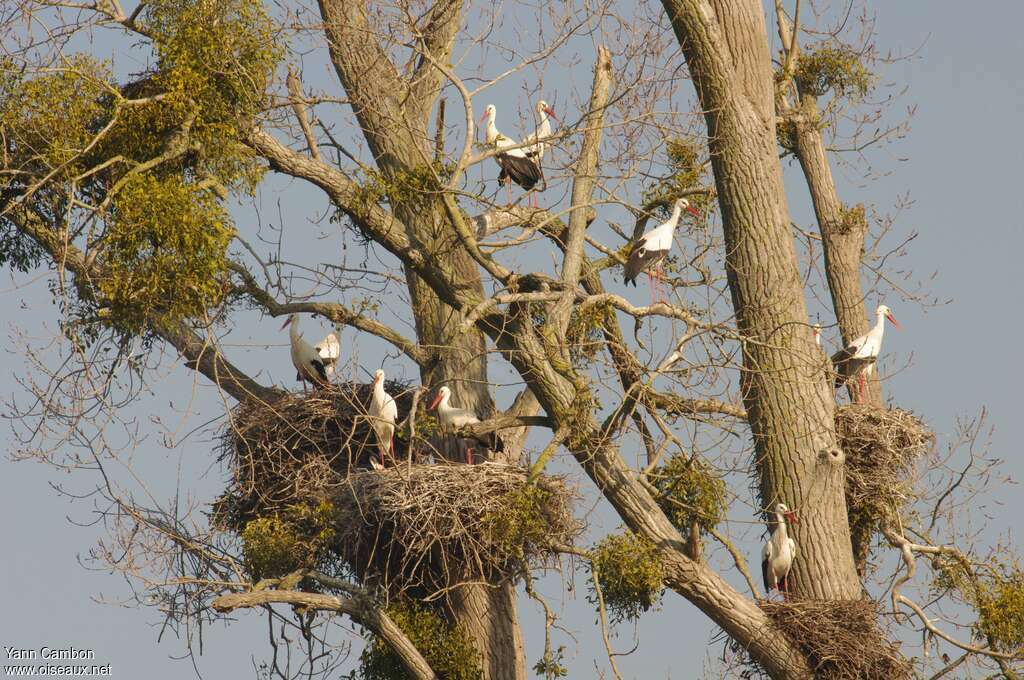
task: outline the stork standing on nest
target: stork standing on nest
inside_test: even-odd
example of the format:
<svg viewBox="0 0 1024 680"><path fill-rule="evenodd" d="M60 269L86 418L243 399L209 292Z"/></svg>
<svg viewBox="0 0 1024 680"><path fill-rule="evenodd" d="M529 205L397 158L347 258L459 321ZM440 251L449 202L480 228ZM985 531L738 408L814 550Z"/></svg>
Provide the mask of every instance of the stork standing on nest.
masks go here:
<svg viewBox="0 0 1024 680"><path fill-rule="evenodd" d="M445 428L457 430L466 426L481 423L480 418L470 410L455 407L450 404L451 392L449 386L442 386L428 409L436 409L438 414L438 420ZM467 446L466 453L466 460L467 464L473 465L473 448Z"/></svg>
<svg viewBox="0 0 1024 680"><path fill-rule="evenodd" d="M496 108L493 104L486 107L480 122L487 120L485 131L487 145L495 146L499 151L507 149L496 155L495 159L501 170L498 179L506 184L508 195L508 204L512 205L511 188L512 180L528 192L541 180L541 172L538 160L528 157L525 147L519 149L519 143L501 133L496 126Z"/></svg>
<svg viewBox="0 0 1024 680"><path fill-rule="evenodd" d="M885 320L888 319L897 329L901 328L888 307L883 304L876 308L876 324L864 335L857 338L831 357L836 374L834 386L838 388L846 384L852 378L858 378L857 403L862 402L866 387L866 381L874 372L881 347L885 328Z"/></svg>
<svg viewBox="0 0 1024 680"><path fill-rule="evenodd" d="M676 200L670 218L665 222L644 233L640 238L633 242L625 268L624 283L636 285L635 278L646 271L652 283L652 301L654 296L653 279L657 278L659 282L663 279L661 264L672 248L675 230L684 209L699 218L700 214L684 197ZM655 275L651 274L651 269L655 270Z"/></svg>
<svg viewBox="0 0 1024 680"><path fill-rule="evenodd" d="M791 592L788 581L788 575L797 554L797 547L794 539L788 535L787 521L795 524L799 523L795 514L784 503L778 503L775 508L775 526L761 551L763 581L766 595L774 588L780 590L787 600Z"/></svg>
<svg viewBox="0 0 1024 680"><path fill-rule="evenodd" d="M380 459L380 468L384 466L387 456L394 463L395 459L394 436L396 422L398 414L396 401L384 390L385 372L381 369L377 369L374 374L373 391L369 411L372 426L376 435Z"/></svg>
<svg viewBox="0 0 1024 680"><path fill-rule="evenodd" d="M532 146L524 147L525 155L535 162L539 170L542 184L541 192L546 189L546 179L543 173L542 160L547 147L546 141L552 134L551 118L557 120L554 110L543 100L539 100L535 107L538 123L535 131L523 139L524 143L535 142ZM529 194L533 207L538 207L537 193L532 190Z"/></svg>
<svg viewBox="0 0 1024 680"><path fill-rule="evenodd" d="M314 347L323 362L328 381L333 378L340 355L340 337L341 331L340 327L336 327L334 331L330 333L319 343Z"/></svg>
<svg viewBox="0 0 1024 680"><path fill-rule="evenodd" d="M296 379L302 382L303 392L306 393L306 380L310 381L316 386L324 386L329 384L325 364L316 348L304 340L299 328L299 315L295 313L289 315L280 330L290 326L290 348L291 360L297 371Z"/></svg>

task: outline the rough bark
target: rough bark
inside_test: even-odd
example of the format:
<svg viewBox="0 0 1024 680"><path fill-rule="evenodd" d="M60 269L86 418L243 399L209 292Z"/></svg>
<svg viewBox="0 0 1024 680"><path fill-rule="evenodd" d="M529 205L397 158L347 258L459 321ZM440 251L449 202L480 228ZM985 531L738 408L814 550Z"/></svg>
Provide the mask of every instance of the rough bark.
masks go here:
<svg viewBox="0 0 1024 680"><path fill-rule="evenodd" d="M802 521L794 533L801 550L791 578L799 595L823 599L852 599L860 596L860 584L852 556L844 494L842 455L837 449L833 421L834 397L819 364L807 322L807 315L776 146L774 92L763 8L756 0L662 0L685 56L705 116L713 169L724 226L727 275L739 330L744 335L742 392L754 441L763 504L782 501L797 509Z"/></svg>
<svg viewBox="0 0 1024 680"><path fill-rule="evenodd" d="M796 88L797 104L793 107L785 93L790 84L788 80L780 81L777 102L779 117L787 123L792 132L793 150L800 164L812 202L822 241L826 278L829 288L843 346L867 332L870 326L863 308L864 298L860 275L867 225L862 214L845 207L839 198L827 156L817 98L799 77L792 80ZM781 0L776 0L776 9L779 33L785 53L784 79L792 76L800 51L798 28L791 23L783 10ZM866 567L873 531L862 526L851 526L851 541L857 573L863 575ZM859 382L849 382L846 389L850 397L881 407L883 402L881 386L876 371L865 383L864 393L860 394Z"/></svg>
<svg viewBox="0 0 1024 680"><path fill-rule="evenodd" d="M388 181L398 183L410 176L429 177L434 140L429 133L429 118L444 78L432 63L446 63L461 20L462 0L439 0L431 10L422 32L421 55L414 72L404 79L380 45L364 1L340 0L319 0L333 64L380 171ZM447 381L456 393L458 405L488 417L495 410L488 388L485 336L475 328L463 333L460 313L441 300L431 286L406 265L405 269L419 345L444 348L434 365L421 366L421 383L434 388ZM483 612L515 612L516 590L495 582L491 587L480 585L465 586L451 603L449 614L470 634L483 659L486 680L522 680L525 676L522 644L517 624L512 631L479 614ZM471 257L457 245L441 202L428 194L397 192L390 198L396 218L404 225L410 245L428 255L432 266L444 269L457 287L483 296L480 274Z"/></svg>
<svg viewBox="0 0 1024 680"><path fill-rule="evenodd" d="M459 622L473 621L476 628L485 631L485 635L476 635L483 662L484 678L527 678L527 673L522 635L518 619L515 587L509 580L498 584L460 587L453 591L450 598L450 606Z"/></svg>

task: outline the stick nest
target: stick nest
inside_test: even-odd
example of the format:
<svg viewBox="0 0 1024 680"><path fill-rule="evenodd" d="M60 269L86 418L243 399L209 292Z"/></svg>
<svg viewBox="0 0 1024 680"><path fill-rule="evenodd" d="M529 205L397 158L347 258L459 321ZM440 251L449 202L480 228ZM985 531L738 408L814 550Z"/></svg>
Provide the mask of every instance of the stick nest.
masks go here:
<svg viewBox="0 0 1024 680"><path fill-rule="evenodd" d="M850 508L874 508L873 514L892 513L902 507L913 495L907 476L915 463L933 447L934 436L914 414L900 409L885 410L869 405L846 405L836 409L835 423L840 444L846 455L846 484L847 502Z"/></svg>
<svg viewBox="0 0 1024 680"><path fill-rule="evenodd" d="M832 680L900 680L914 677L912 666L902 658L895 646L885 638L877 624L877 604L870 599L829 601L815 600L792 600L785 602L762 600L758 604L784 634L808 657L816 678Z"/></svg>
<svg viewBox="0 0 1024 680"><path fill-rule="evenodd" d="M412 465L352 474L331 500L336 510L337 541L334 548L361 580L383 587L389 594L405 593L428 597L465 582L498 580L516 576L528 565L541 566L553 559L552 545L572 542L582 530L572 515L573 493L562 478L543 476L533 485L526 485L526 470L497 462L477 465Z"/></svg>
<svg viewBox="0 0 1024 680"><path fill-rule="evenodd" d="M221 439L221 459L233 472L228 488L214 506L214 523L221 527L241 531L248 521L280 513L297 504L313 505L342 484L351 470L370 467L369 460L378 453L376 438L367 415L372 393L372 384L348 383L308 394L288 393L271 402L244 401L233 410ZM408 414L413 402L410 385L388 380L384 386L396 401L400 414ZM405 440L395 434L396 458L404 459L408 450ZM431 425L421 414L418 423L420 427Z"/></svg>

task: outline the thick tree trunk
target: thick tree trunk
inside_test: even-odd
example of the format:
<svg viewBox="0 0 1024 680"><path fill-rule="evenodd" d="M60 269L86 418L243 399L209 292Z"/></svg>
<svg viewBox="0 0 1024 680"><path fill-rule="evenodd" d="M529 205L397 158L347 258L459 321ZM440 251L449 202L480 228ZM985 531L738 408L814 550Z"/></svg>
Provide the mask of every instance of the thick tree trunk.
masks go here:
<svg viewBox="0 0 1024 680"><path fill-rule="evenodd" d="M801 551L791 578L799 595L823 599L852 599L860 596L861 588L852 557L844 494L843 455L837 448L833 421L834 397L819 364L810 331L776 147L773 76L761 3L751 0L663 0L690 70L706 120L712 161L725 233L727 274L739 329L744 336L742 390L755 445L762 500L766 506L782 500L796 509L802 521L794 533Z"/></svg>
<svg viewBox="0 0 1024 680"><path fill-rule="evenodd" d="M516 593L514 585L508 581L488 586L477 585L459 588L452 592L449 605L454 620L465 626L468 621L472 623L472 638L482 660L484 677L490 680L521 680L527 677L523 642L516 607Z"/></svg>
<svg viewBox="0 0 1024 680"><path fill-rule="evenodd" d="M377 34L362 0L320 0L331 57L374 158L387 181L400 185L410 177L429 178L433 147L428 131L430 114L440 89L441 73L424 57L409 80L403 79L378 43ZM443 381L451 385L459 406L490 416L494 409L488 386L485 337L478 330L460 331L461 314L444 303L417 275L407 269L406 273L419 342L424 346L441 349L437 364L421 368L422 383L436 389ZM517 595L513 587L498 584L462 586L447 613L471 636L482 657L484 680L524 680L526 676L521 638L515 616ZM432 265L449 271L457 284L484 295L479 270L465 249L459 247L439 200L429 194L400 188L390 197L394 212L406 229L409 242L432 258ZM430 11L432 15L423 36L424 46L440 64L446 61L461 20L461 0L438 0Z"/></svg>

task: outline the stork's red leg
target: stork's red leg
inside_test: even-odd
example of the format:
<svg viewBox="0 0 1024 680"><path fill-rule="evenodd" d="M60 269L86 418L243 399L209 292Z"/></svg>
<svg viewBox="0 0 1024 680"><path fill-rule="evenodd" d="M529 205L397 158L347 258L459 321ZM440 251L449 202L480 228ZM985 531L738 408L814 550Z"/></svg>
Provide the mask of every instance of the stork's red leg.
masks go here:
<svg viewBox="0 0 1024 680"><path fill-rule="evenodd" d="M858 403L863 403L864 399L864 395L866 390L866 380L863 371L859 376L859 384Z"/></svg>

